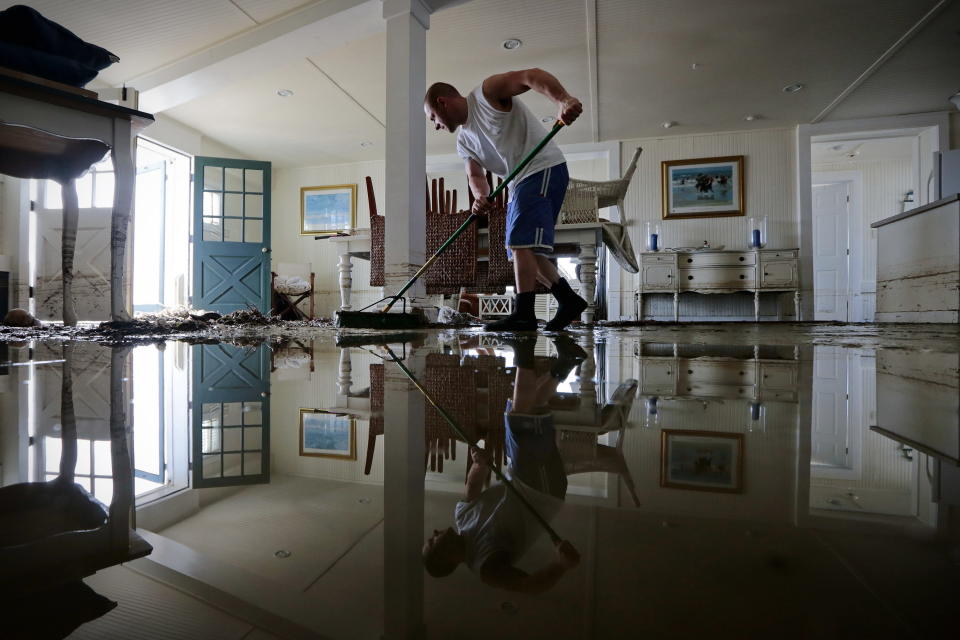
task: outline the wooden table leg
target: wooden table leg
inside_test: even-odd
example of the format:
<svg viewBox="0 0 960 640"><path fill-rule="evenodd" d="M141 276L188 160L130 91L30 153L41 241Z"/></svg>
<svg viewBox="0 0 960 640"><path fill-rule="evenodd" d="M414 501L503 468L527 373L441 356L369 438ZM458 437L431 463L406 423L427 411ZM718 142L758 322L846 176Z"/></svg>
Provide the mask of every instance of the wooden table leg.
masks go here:
<svg viewBox="0 0 960 640"><path fill-rule="evenodd" d="M129 228L135 181L135 170L133 160L133 141L131 135L130 122L115 118L113 125L113 138L112 157L114 165L115 177L114 199L111 226L111 320L116 321L129 321L131 317L127 309L126 300L126 245L129 234Z"/></svg>
<svg viewBox="0 0 960 640"><path fill-rule="evenodd" d="M674 322L677 323L679 322L679 292L674 292L673 295L674 317Z"/></svg>
<svg viewBox="0 0 960 640"><path fill-rule="evenodd" d="M795 317L796 322L801 320L800 315L800 293L799 289L794 292Z"/></svg>
<svg viewBox="0 0 960 640"><path fill-rule="evenodd" d="M353 270L352 258L349 253L344 253L339 256L338 268L339 272L339 287L341 298L340 311L346 311L351 309L352 277L352 268Z"/></svg>
<svg viewBox="0 0 960 640"><path fill-rule="evenodd" d="M72 288L79 212L78 199L75 180L71 179L60 183L63 202L62 223L61 258L62 284L62 317L64 326L76 326L77 322L76 308Z"/></svg>
<svg viewBox="0 0 960 640"><path fill-rule="evenodd" d="M596 266L597 254L595 245L587 244L583 244L580 248L577 260L580 267L580 281L583 286L583 295L588 303L588 307L582 314L582 321L586 323L593 323L596 307L595 301L596 295Z"/></svg>
<svg viewBox="0 0 960 640"><path fill-rule="evenodd" d="M759 290L754 290L754 310L755 322L759 322Z"/></svg>

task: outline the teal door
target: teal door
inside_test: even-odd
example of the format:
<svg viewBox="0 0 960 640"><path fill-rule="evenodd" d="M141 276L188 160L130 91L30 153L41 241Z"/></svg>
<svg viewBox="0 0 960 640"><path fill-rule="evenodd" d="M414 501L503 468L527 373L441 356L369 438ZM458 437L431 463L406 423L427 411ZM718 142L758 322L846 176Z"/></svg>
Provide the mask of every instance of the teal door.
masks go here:
<svg viewBox="0 0 960 640"><path fill-rule="evenodd" d="M269 395L270 349L266 344L253 348L222 344L193 346L192 441L192 484L194 488L217 487L264 483L269 483L270 437L270 400Z"/></svg>
<svg viewBox="0 0 960 640"><path fill-rule="evenodd" d="M270 206L271 164L264 162L197 156L194 168L194 250L192 307L222 313L255 307L266 314L270 307Z"/></svg>

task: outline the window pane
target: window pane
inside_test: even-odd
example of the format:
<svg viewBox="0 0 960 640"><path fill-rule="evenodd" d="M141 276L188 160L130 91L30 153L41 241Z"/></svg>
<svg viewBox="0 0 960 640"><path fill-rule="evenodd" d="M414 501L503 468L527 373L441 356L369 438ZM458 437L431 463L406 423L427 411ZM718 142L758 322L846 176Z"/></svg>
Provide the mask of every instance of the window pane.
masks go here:
<svg viewBox="0 0 960 640"><path fill-rule="evenodd" d="M235 168L225 168L225 184L224 191L243 191L243 170Z"/></svg>
<svg viewBox="0 0 960 640"><path fill-rule="evenodd" d="M94 495L98 500L107 505L108 505L112 502L113 494L113 478L96 478L94 481Z"/></svg>
<svg viewBox="0 0 960 640"><path fill-rule="evenodd" d="M101 161L93 165L93 169L98 172L114 172L114 167L111 154L109 152Z"/></svg>
<svg viewBox="0 0 960 640"><path fill-rule="evenodd" d="M75 473L88 475L91 474L90 445L90 440L78 439L77 442L77 463L75 469Z"/></svg>
<svg viewBox="0 0 960 640"><path fill-rule="evenodd" d="M49 209L62 209L62 202L60 185L55 182L47 180L45 186L44 200L43 207Z"/></svg>
<svg viewBox="0 0 960 640"><path fill-rule="evenodd" d="M226 242L242 242L242 224L243 220L238 218L236 219L225 218L223 221L223 240Z"/></svg>
<svg viewBox="0 0 960 640"><path fill-rule="evenodd" d="M113 171L105 173L97 173L95 179L95 199L94 206L100 208L109 208L113 207L115 182Z"/></svg>
<svg viewBox="0 0 960 640"><path fill-rule="evenodd" d="M223 422L224 426L238 426L242 424L242 403L238 402L223 403Z"/></svg>
<svg viewBox="0 0 960 640"><path fill-rule="evenodd" d="M223 450L227 452L233 452L240 451L244 448L241 441L242 437L242 433L240 428L227 428L223 430Z"/></svg>
<svg viewBox="0 0 960 640"><path fill-rule="evenodd" d="M262 406L261 402L245 402L243 409L244 414L243 419L244 425L262 425Z"/></svg>
<svg viewBox="0 0 960 640"><path fill-rule="evenodd" d="M261 464L262 454L259 452L244 453L244 475L253 475L262 473L262 468Z"/></svg>
<svg viewBox="0 0 960 640"><path fill-rule="evenodd" d="M243 194L236 194L228 193L224 195L224 202L223 215L241 217L243 214Z"/></svg>
<svg viewBox="0 0 960 640"><path fill-rule="evenodd" d="M263 189L263 171L258 169L247 169L245 172L246 183L245 181L244 192L262 193Z"/></svg>
<svg viewBox="0 0 960 640"><path fill-rule="evenodd" d="M203 457L202 478L218 478L222 475L220 455L205 455Z"/></svg>
<svg viewBox="0 0 960 640"><path fill-rule="evenodd" d="M222 226L222 218L205 218L203 220L203 228L202 239L205 241L221 241L223 233Z"/></svg>
<svg viewBox="0 0 960 640"><path fill-rule="evenodd" d="M46 472L55 474L59 472L61 458L62 446L61 439L48 436L44 438L44 459L45 457L44 469Z"/></svg>
<svg viewBox="0 0 960 640"><path fill-rule="evenodd" d="M241 476L241 453L234 453L232 454L224 454L223 459L223 477L236 476Z"/></svg>
<svg viewBox="0 0 960 640"><path fill-rule="evenodd" d="M262 220L245 220L244 222L245 234L244 241L250 243L260 243L263 241L262 232Z"/></svg>
<svg viewBox="0 0 960 640"><path fill-rule="evenodd" d="M202 429L202 453L213 453L221 451L221 431L218 427L211 429Z"/></svg>
<svg viewBox="0 0 960 640"><path fill-rule="evenodd" d="M76 187L78 198L78 206L81 208L88 208L92 207L93 201L93 174L90 171L76 182Z"/></svg>
<svg viewBox="0 0 960 640"><path fill-rule="evenodd" d="M203 216L218 216L222 215L221 202L221 194L212 192L204 192L203 197Z"/></svg>
<svg viewBox="0 0 960 640"><path fill-rule="evenodd" d="M249 218L262 218L263 214L263 195L253 195L247 194L245 197L245 216Z"/></svg>
<svg viewBox="0 0 960 640"><path fill-rule="evenodd" d="M108 440L98 440L94 442L94 475L112 475L112 461L111 442Z"/></svg>
<svg viewBox="0 0 960 640"><path fill-rule="evenodd" d="M244 450L257 450L262 449L262 427L244 427Z"/></svg>
<svg viewBox="0 0 960 640"><path fill-rule="evenodd" d="M220 409L221 405L218 403L204 403L202 406L202 427L213 427L220 426Z"/></svg>
<svg viewBox="0 0 960 640"><path fill-rule="evenodd" d="M91 480L89 476L78 476L74 478L75 483L79 485L89 492L91 491Z"/></svg>
<svg viewBox="0 0 960 640"><path fill-rule="evenodd" d="M209 189L218 191L222 190L223 180L221 167L205 166L204 169L204 179L203 183L204 189Z"/></svg>

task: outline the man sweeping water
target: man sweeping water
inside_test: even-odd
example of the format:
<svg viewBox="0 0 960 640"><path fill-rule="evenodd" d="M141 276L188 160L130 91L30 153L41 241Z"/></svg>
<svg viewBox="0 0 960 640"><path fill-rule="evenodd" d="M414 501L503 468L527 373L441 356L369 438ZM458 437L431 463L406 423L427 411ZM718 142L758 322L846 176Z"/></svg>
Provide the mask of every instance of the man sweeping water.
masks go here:
<svg viewBox="0 0 960 640"><path fill-rule="evenodd" d="M493 205L487 198L490 189L483 172L487 170L506 177L540 141L545 131L537 118L516 96L533 89L554 101L558 109L557 119L570 126L582 112L581 102L569 94L554 76L540 69L528 69L489 76L465 97L447 83L439 82L430 86L424 98L424 112L437 129L457 133L457 153L464 160L470 188L475 198L473 212L479 215L487 214ZM566 191L568 176L565 158L557 145L551 140L517 176L508 203L506 237L507 255L513 261L517 296L513 314L485 326L491 331L535 331L538 325L534 310L536 282L549 288L559 304L556 315L545 326L548 331L562 331L587 308L587 302L573 291L548 257L553 251L555 225Z"/></svg>

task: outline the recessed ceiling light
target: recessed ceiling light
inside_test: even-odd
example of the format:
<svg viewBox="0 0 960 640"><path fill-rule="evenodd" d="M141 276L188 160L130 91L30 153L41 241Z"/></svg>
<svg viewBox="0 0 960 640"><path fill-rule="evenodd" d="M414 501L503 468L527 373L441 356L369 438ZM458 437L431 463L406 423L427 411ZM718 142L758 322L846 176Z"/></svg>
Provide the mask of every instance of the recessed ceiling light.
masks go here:
<svg viewBox="0 0 960 640"><path fill-rule="evenodd" d="M502 41L502 47L507 50L515 50L520 48L523 44L521 40L514 38L510 38Z"/></svg>
<svg viewBox="0 0 960 640"><path fill-rule="evenodd" d="M699 63L695 62L691 64L691 69L694 70L698 70L700 67Z"/></svg>
<svg viewBox="0 0 960 640"><path fill-rule="evenodd" d="M786 93L794 93L798 92L803 89L805 85L801 83L795 83L786 86L782 88L782 91Z"/></svg>
<svg viewBox="0 0 960 640"><path fill-rule="evenodd" d="M551 116L545 116L541 118L541 122L545 124L548 124L553 122L555 117Z"/></svg>
<svg viewBox="0 0 960 640"><path fill-rule="evenodd" d="M277 550L274 555L278 558L283 559L290 557L292 553L286 550Z"/></svg>
<svg viewBox="0 0 960 640"><path fill-rule="evenodd" d="M749 114L743 117L743 119L748 122L752 122L757 120L761 117L755 114Z"/></svg>
<svg viewBox="0 0 960 640"><path fill-rule="evenodd" d="M368 148L373 146L375 144L371 141L361 141L360 144L361 148Z"/></svg>
<svg viewBox="0 0 960 640"><path fill-rule="evenodd" d="M281 97L289 97L295 94L294 93L293 91L289 89L280 89L278 90L277 91L277 95Z"/></svg>
<svg viewBox="0 0 960 640"><path fill-rule="evenodd" d="M667 129L671 128L677 124L676 122L672 121L666 121L661 123L662 128Z"/></svg>

